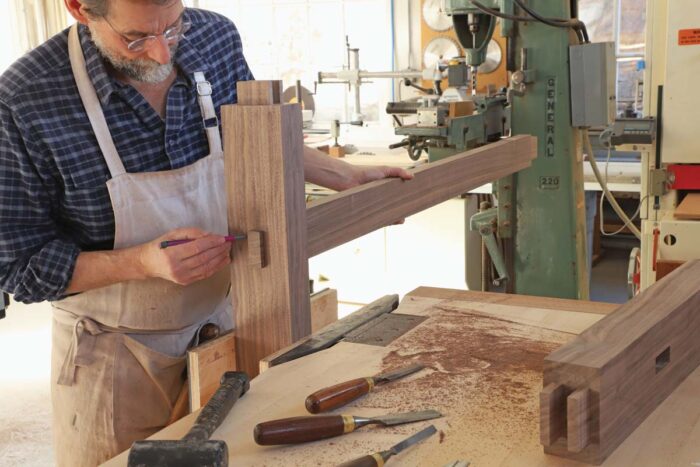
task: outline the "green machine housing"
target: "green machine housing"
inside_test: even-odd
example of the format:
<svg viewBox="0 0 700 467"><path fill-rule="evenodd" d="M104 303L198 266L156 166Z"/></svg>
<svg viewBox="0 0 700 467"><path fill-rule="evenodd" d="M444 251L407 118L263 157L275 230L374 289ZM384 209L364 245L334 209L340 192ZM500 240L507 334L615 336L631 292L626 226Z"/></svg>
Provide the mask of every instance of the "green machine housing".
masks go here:
<svg viewBox="0 0 700 467"><path fill-rule="evenodd" d="M446 13L451 16L465 56L452 64L468 68L474 84L478 66L485 61L487 47L494 33L496 20L501 21L501 33L508 43L507 57L510 86L491 95L472 95L476 110L473 115L452 118L440 113L440 104L425 101L419 111L419 124L398 127L395 133L406 136L406 143L413 158L425 149L433 161L513 135L528 134L538 137L538 156L531 168L492 184L497 207L481 212L470 220L470 227L481 234L498 274L498 283L503 283L507 292L522 294L587 300L589 293L589 277L586 252L586 230L581 141L571 122L571 102L569 46L576 43L576 36L570 29L555 27L533 20L528 22L499 19L477 8L471 0L446 0ZM527 5L543 17L570 19L576 4L575 0L527 0ZM511 15L525 15L514 8L513 0L481 0L478 5ZM420 112L431 111L435 120L420 124Z"/></svg>

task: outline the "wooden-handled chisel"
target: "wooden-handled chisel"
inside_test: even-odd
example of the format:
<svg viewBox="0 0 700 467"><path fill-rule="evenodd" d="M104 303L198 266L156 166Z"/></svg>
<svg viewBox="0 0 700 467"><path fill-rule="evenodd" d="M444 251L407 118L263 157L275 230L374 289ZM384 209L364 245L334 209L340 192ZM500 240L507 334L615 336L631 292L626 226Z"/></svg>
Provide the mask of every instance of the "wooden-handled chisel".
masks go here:
<svg viewBox="0 0 700 467"><path fill-rule="evenodd" d="M383 467L387 460L408 448L428 438L437 432L436 427L432 425L417 433L392 447L388 450L379 452L346 462L340 465L339 467Z"/></svg>
<svg viewBox="0 0 700 467"><path fill-rule="evenodd" d="M309 412L314 414L326 412L343 406L356 399L369 393L377 386L389 383L413 374L425 368L424 365L417 364L393 371L371 377L359 378L322 389L308 396L305 403L306 408Z"/></svg>
<svg viewBox="0 0 700 467"><path fill-rule="evenodd" d="M374 424L386 426L392 426L439 418L443 415L433 409L419 412L413 412L369 418L349 415L333 415L298 417L270 421L261 423L256 426L254 432L254 440L260 445L271 445L294 444L309 442L330 438L350 433L362 427Z"/></svg>

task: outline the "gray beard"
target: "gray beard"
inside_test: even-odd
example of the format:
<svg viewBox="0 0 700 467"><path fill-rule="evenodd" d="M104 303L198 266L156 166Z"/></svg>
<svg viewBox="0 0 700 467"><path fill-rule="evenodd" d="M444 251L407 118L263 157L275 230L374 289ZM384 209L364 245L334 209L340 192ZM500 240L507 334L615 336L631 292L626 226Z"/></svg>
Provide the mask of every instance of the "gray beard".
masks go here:
<svg viewBox="0 0 700 467"><path fill-rule="evenodd" d="M170 76L174 68L173 60L177 49L177 44L170 46L171 58L170 63L164 65L149 59L128 59L117 55L114 51L110 50L97 34L91 28L91 34L93 42L100 53L110 64L114 69L129 78L143 83L156 84L163 82Z"/></svg>

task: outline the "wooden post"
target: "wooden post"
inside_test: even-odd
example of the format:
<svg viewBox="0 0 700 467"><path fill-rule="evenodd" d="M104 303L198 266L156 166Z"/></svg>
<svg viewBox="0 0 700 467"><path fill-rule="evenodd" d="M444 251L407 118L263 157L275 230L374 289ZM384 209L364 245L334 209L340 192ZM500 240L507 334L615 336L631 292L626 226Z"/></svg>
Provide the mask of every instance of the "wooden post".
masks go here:
<svg viewBox="0 0 700 467"><path fill-rule="evenodd" d="M281 81L238 82L239 105L222 106L229 228L230 233L247 233L250 241L235 243L233 250L231 295L235 319L238 368L253 377L259 373L259 360L310 334L311 324L308 288L308 273L307 236L303 156L302 113L299 105L280 105Z"/></svg>

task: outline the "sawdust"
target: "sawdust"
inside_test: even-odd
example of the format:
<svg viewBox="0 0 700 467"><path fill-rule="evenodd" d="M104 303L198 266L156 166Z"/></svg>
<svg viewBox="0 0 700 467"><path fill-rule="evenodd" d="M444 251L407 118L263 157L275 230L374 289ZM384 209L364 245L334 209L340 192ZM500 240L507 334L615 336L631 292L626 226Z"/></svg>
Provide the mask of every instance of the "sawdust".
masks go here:
<svg viewBox="0 0 700 467"><path fill-rule="evenodd" d="M444 414L445 418L393 427L365 427L350 436L301 445L266 449L265 466L288 465L291 459L308 459L308 452L314 452L314 460L303 461L297 465L320 466L333 465L383 450L431 424L438 428L438 434L421 443L421 449L410 449L391 461L389 465L404 466L441 466L458 459L470 460L475 465L519 465L512 462L502 462L511 448L526 442L537 448L538 394L541 388L543 360L549 353L570 339L571 335L484 316L480 314L438 306L433 308L429 319L391 344L389 353L383 358L381 371L385 371L419 362L427 366L425 370L393 383L377 387L371 394L335 412L360 415L383 414L434 409Z"/></svg>
<svg viewBox="0 0 700 467"><path fill-rule="evenodd" d="M405 465L442 465L454 459L456 454L464 452L468 459L478 458L479 452L490 453L499 448L483 441L475 445L464 445L464 432L474 439L497 439L515 443L526 433L536 431L539 418L538 403L544 357L572 338L568 334L483 316L468 311L437 307L430 319L392 344L392 351L383 359L383 368L387 370L414 363L423 363L427 369L413 376L378 388L370 395L357 403L357 407L381 408L393 412L435 409L447 416L436 423L442 430L428 457L416 464L407 461ZM419 428L409 425L386 429L406 435L413 433Z"/></svg>

